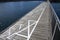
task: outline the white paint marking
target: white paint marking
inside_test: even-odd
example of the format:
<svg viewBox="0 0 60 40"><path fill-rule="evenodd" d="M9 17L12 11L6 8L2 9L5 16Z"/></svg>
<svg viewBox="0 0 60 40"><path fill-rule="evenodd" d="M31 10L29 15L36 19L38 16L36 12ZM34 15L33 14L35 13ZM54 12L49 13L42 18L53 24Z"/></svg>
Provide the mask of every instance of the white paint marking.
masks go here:
<svg viewBox="0 0 60 40"><path fill-rule="evenodd" d="M9 38L15 35L17 35L27 38L27 40L29 40L31 36L37 25L42 16L43 12L45 11L46 7L42 10L42 11L37 21L30 25L29 19L28 22L28 26L19 31L14 33L11 35L10 36L10 32L11 30L9 28L9 36L6 38ZM28 36L23 35L19 34L17 34L25 30L28 29ZM30 28L33 24L34 25L35 23L35 25L32 30L30 34ZM21 28L21 24L19 28L20 30ZM30 19L30 21L31 21L31 20Z"/></svg>
<svg viewBox="0 0 60 40"><path fill-rule="evenodd" d="M17 33L19 33L27 29L28 27L28 26L26 27L19 31L14 33L13 34L8 36L7 38L8 38L16 34ZM35 24L36 23L32 23L34 24L28 25L31 26Z"/></svg>
<svg viewBox="0 0 60 40"><path fill-rule="evenodd" d="M20 24L19 30L20 30L23 24Z"/></svg>
<svg viewBox="0 0 60 40"><path fill-rule="evenodd" d="M20 34L16 33L16 35L23 37L28 38L27 36Z"/></svg>
<svg viewBox="0 0 60 40"><path fill-rule="evenodd" d="M43 12L45 11L46 7L45 7L41 13L35 25L30 34L29 38L29 40L31 36L37 25L42 16Z"/></svg>

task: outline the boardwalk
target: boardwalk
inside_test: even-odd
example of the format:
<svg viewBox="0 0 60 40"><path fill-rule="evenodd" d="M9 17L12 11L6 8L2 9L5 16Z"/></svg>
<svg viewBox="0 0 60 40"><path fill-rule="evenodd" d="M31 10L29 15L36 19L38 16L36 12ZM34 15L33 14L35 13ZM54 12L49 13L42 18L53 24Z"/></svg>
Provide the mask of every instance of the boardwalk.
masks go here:
<svg viewBox="0 0 60 40"><path fill-rule="evenodd" d="M51 36L52 36L52 26L51 26L51 11L49 6L47 2L44 2L39 5L34 9L27 14L23 17L21 19L19 19L20 20L13 24L13 25L11 25L9 29L7 29L7 31L6 31L0 35L0 40L26 40L26 39L28 40L51 40ZM20 32L19 31L21 31L23 28L27 27L29 25L33 24L33 25L30 27L30 32L28 32L28 29L24 30L24 31ZM34 27L35 27L35 25L36 25L36 27L31 35L31 36L29 35ZM12 35L15 33L19 32L17 35ZM31 37L29 39L27 39L28 35ZM36 22L38 21L37 25L36 25ZM39 19L39 17L41 18ZM35 23L34 25L33 23ZM20 34L22 34L21 36ZM38 19L39 19L39 22ZM28 34L28 33L30 33ZM24 35L26 35L24 36ZM42 13L42 14L41 13ZM29 22L30 21L30 22ZM29 24L30 23L30 24ZM20 35L20 36L19 36Z"/></svg>

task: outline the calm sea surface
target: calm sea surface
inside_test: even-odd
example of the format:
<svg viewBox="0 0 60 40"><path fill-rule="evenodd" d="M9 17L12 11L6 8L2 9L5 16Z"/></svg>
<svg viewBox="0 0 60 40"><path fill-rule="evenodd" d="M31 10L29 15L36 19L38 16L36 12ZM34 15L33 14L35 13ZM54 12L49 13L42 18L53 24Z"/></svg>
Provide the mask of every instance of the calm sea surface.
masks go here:
<svg viewBox="0 0 60 40"><path fill-rule="evenodd" d="M59 18L60 20L60 3L52 3L52 5L55 11Z"/></svg>
<svg viewBox="0 0 60 40"><path fill-rule="evenodd" d="M42 2L38 1L29 1L27 2L8 2L0 3L0 32L9 26L13 23L20 18L33 9ZM52 5L56 12L60 20L60 3L52 3Z"/></svg>
<svg viewBox="0 0 60 40"><path fill-rule="evenodd" d="M0 3L0 32L6 28L13 23L20 18L33 9L42 2L38 1L29 1L27 2L8 2Z"/></svg>

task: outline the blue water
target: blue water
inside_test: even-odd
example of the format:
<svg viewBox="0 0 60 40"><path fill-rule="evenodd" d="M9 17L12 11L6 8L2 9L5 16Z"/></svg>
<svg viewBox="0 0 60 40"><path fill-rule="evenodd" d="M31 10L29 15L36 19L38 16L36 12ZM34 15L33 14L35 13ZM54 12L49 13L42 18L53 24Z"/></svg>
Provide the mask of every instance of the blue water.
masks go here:
<svg viewBox="0 0 60 40"><path fill-rule="evenodd" d="M42 2L38 1L28 1L26 2L8 2L0 3L0 32L9 26L20 18L33 9ZM57 14L60 20L60 3L52 3L52 5Z"/></svg>
<svg viewBox="0 0 60 40"><path fill-rule="evenodd" d="M0 32L6 28L19 19L27 13L33 9L42 2L38 1L29 1L25 2L27 1L23 2L22 1L20 2L8 2L0 3Z"/></svg>
<svg viewBox="0 0 60 40"><path fill-rule="evenodd" d="M52 5L56 13L60 20L60 3L52 3Z"/></svg>

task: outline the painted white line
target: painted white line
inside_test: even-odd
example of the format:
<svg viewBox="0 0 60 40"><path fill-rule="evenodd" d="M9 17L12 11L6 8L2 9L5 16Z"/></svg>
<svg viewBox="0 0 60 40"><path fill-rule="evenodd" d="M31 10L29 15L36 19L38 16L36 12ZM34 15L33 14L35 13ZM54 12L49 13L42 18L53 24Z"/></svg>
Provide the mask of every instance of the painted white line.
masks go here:
<svg viewBox="0 0 60 40"><path fill-rule="evenodd" d="M11 32L10 34L11 30L11 29L7 30L10 32L8 32L10 36Z"/></svg>
<svg viewBox="0 0 60 40"><path fill-rule="evenodd" d="M19 30L20 30L23 24L20 24Z"/></svg>
<svg viewBox="0 0 60 40"><path fill-rule="evenodd" d="M11 39L9 38L17 33L15 33L7 37L9 39Z"/></svg>
<svg viewBox="0 0 60 40"><path fill-rule="evenodd" d="M37 25L42 16L42 15L44 12L46 8L46 6L41 13L35 25L30 34L29 38L29 40L31 36Z"/></svg>
<svg viewBox="0 0 60 40"><path fill-rule="evenodd" d="M29 27L27 26L28 27L26 27L21 30L15 33L19 33L27 29ZM34 24L28 25L31 26L35 24L36 23L32 23Z"/></svg>
<svg viewBox="0 0 60 40"><path fill-rule="evenodd" d="M29 39L30 29L30 21L28 19L28 37Z"/></svg>
<svg viewBox="0 0 60 40"><path fill-rule="evenodd" d="M7 38L8 38L16 34L17 33L19 33L27 29L28 27L28 26L26 27L19 31L14 33L13 34L8 36ZM34 24L28 25L31 26L35 24L36 23L32 23Z"/></svg>
<svg viewBox="0 0 60 40"><path fill-rule="evenodd" d="M12 35L9 35L7 38L10 38L11 36L18 35L18 36L21 36L27 38L27 40L29 40L33 32L33 33L47 6L42 11L39 17L38 20L33 23L33 24L30 25L30 21L32 21L32 20L28 20L28 26L19 31L14 33ZM17 34L25 30L28 29L28 36L22 35L22 34ZM33 28L30 34L30 27L33 25L35 26ZM20 27L22 26L20 25ZM21 29L21 28L18 28ZM35 25L34 24L35 24Z"/></svg>
<svg viewBox="0 0 60 40"><path fill-rule="evenodd" d="M16 33L16 35L27 38L29 37L21 34Z"/></svg>

